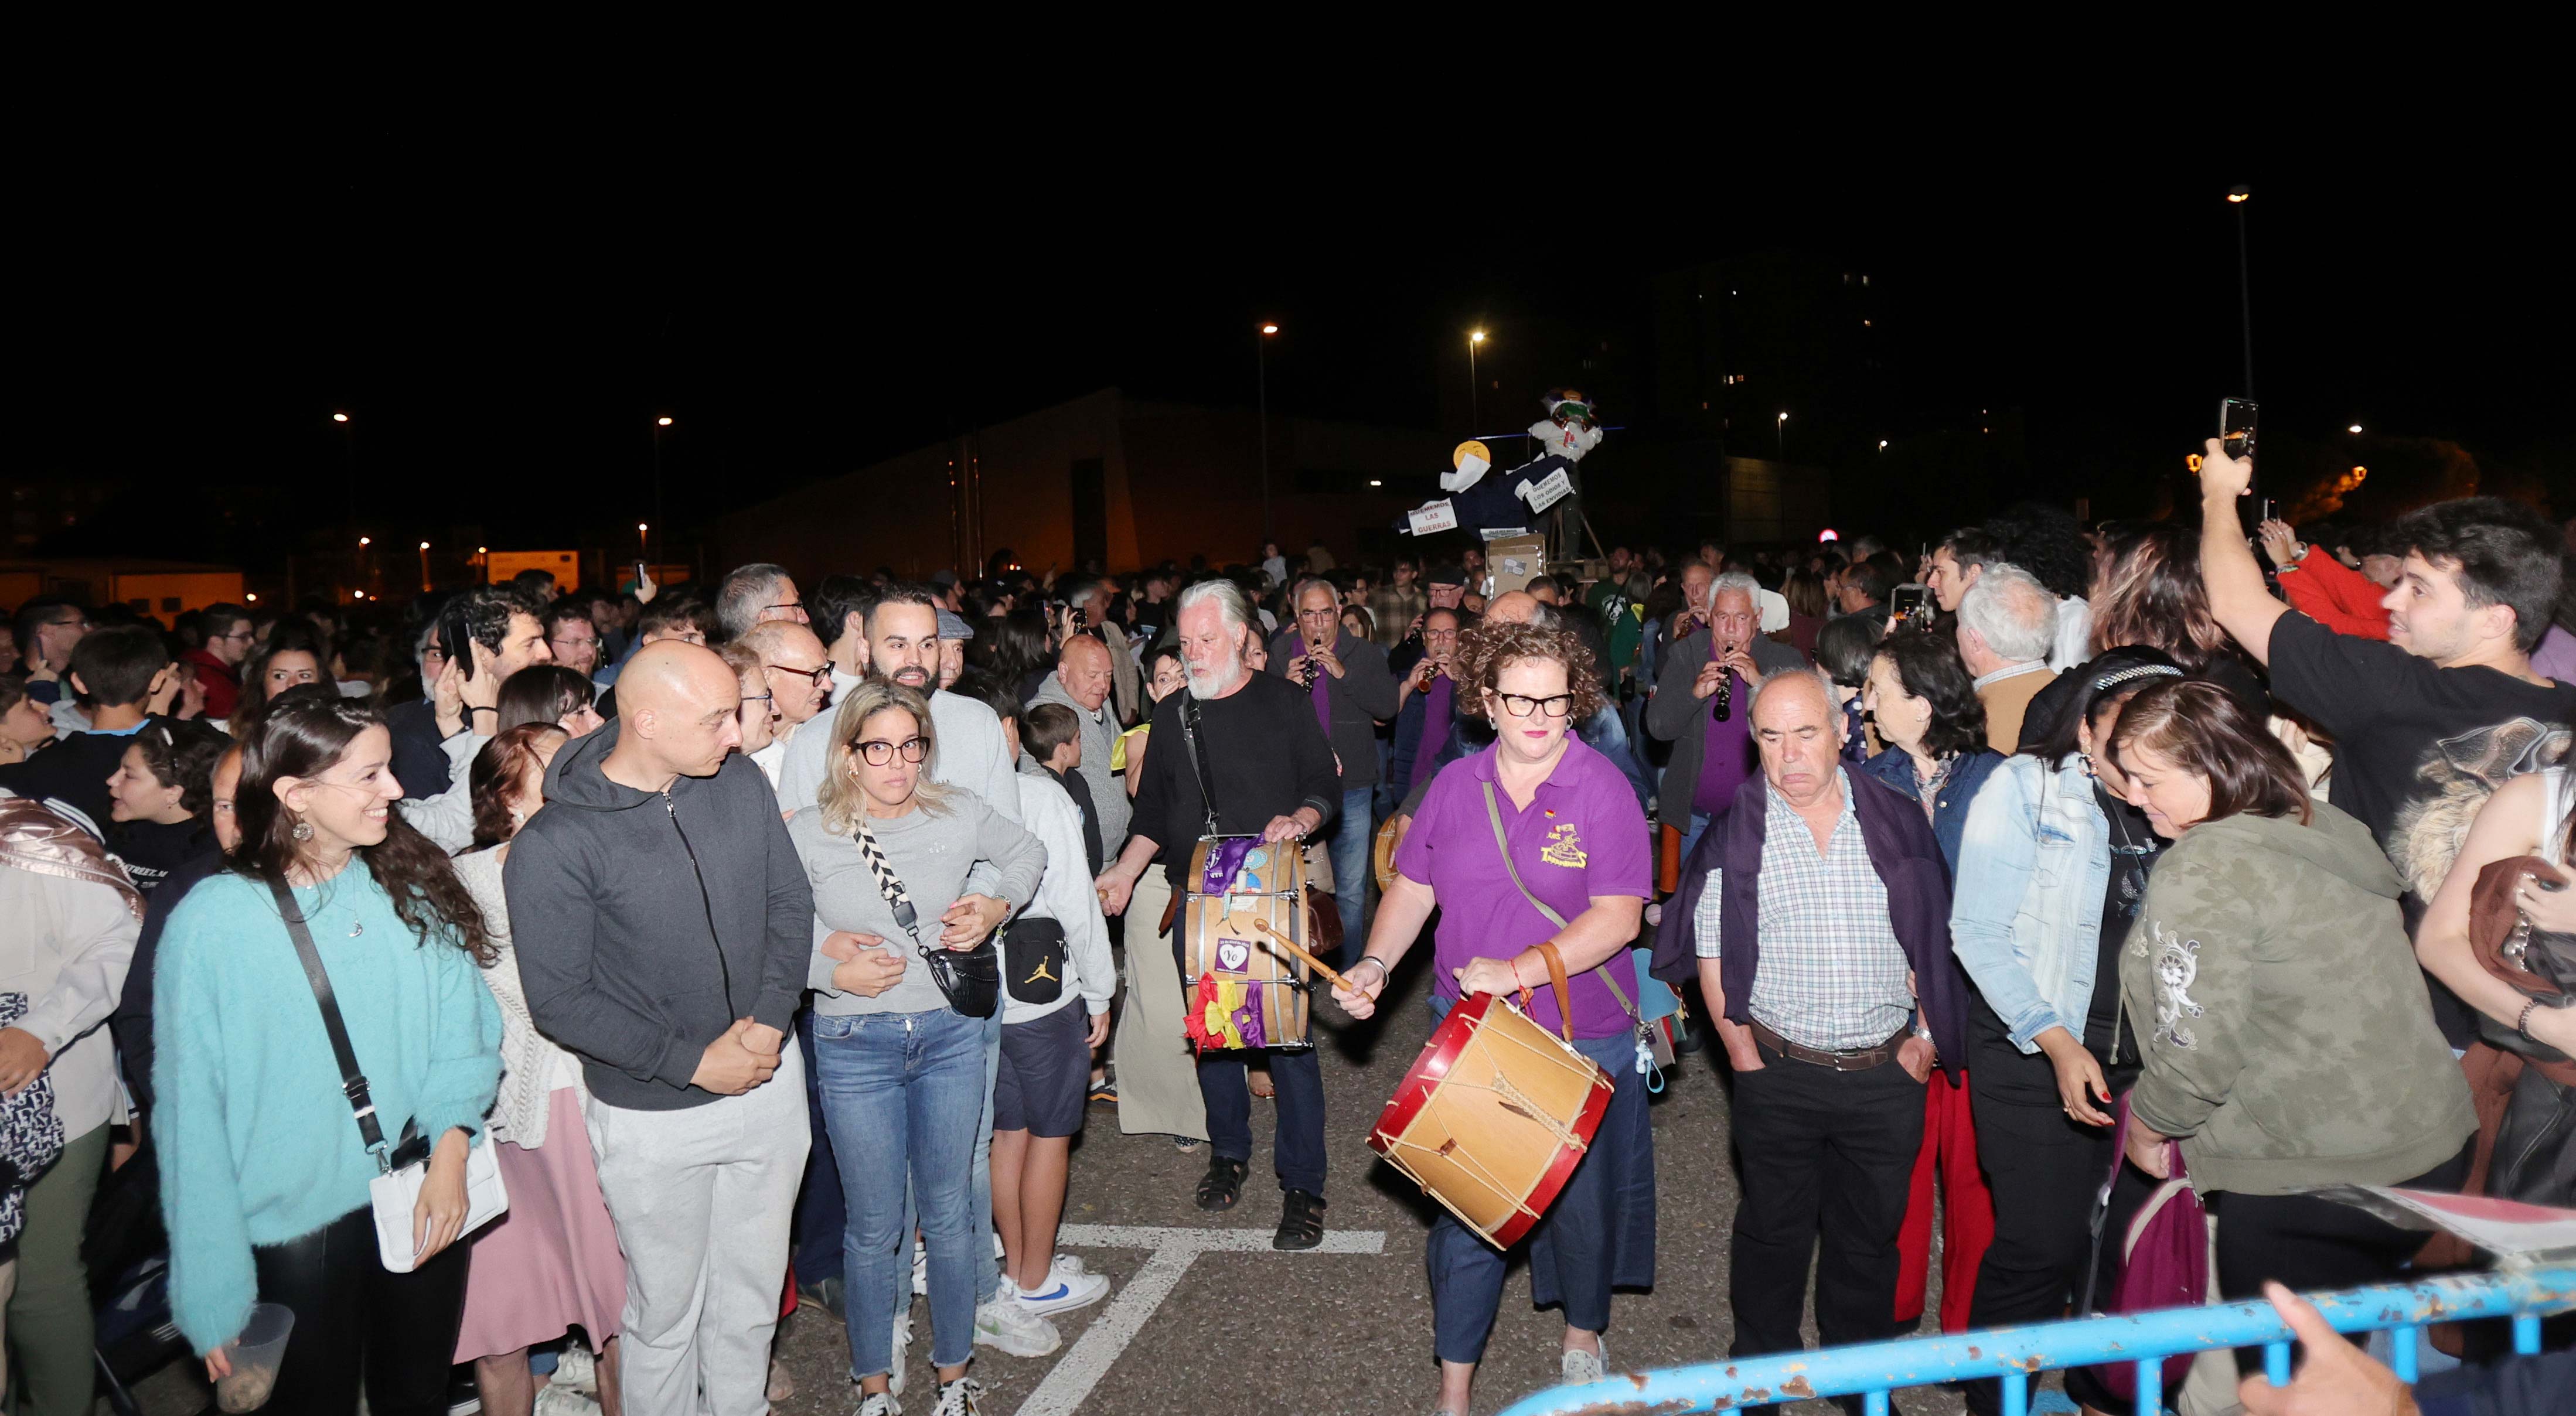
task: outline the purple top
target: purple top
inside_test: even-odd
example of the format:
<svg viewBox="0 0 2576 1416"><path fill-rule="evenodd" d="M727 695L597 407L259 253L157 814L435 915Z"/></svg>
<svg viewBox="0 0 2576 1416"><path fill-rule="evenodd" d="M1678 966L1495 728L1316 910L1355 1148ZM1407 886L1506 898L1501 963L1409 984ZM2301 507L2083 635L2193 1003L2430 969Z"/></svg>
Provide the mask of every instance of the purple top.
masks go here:
<svg viewBox="0 0 2576 1416"><path fill-rule="evenodd" d="M2576 682L2576 636L2571 636L2565 629L2553 624L2529 657L2532 671L2559 683Z"/></svg>
<svg viewBox="0 0 2576 1416"><path fill-rule="evenodd" d="M1434 982L1437 996L1454 1001L1459 991L1453 972L1479 956L1507 960L1554 934L1555 926L1516 889L1493 839L1481 785L1494 783L1494 799L1522 882L1569 922L1588 907L1593 896L1651 897L1651 864L1647 823L1625 776L1603 756L1569 734L1563 756L1525 810L1517 810L1495 776L1496 745L1451 764L1434 780L1395 855L1397 872L1434 890L1441 908L1435 939ZM1596 1038L1623 1034L1634 1026L1596 969L1572 979L1575 1037ZM1532 1019L1553 1032L1560 1018L1552 988L1533 989ZM1609 963L1631 1003L1639 998L1632 956L1623 948Z"/></svg>
<svg viewBox="0 0 2576 1416"><path fill-rule="evenodd" d="M1432 684L1425 692L1424 725L1420 742L1415 751L1414 761L1420 765L1435 761L1449 742L1454 724L1454 682L1447 674L1435 674Z"/></svg>
<svg viewBox="0 0 2576 1416"><path fill-rule="evenodd" d="M1332 730L1331 682L1332 675L1311 659L1311 647L1308 651L1309 667L1313 681L1308 691L1321 728L1329 740Z"/></svg>
<svg viewBox="0 0 2576 1416"><path fill-rule="evenodd" d="M1706 733L1700 776L1692 797L1693 812L1714 817L1728 811L1740 786L1758 771L1758 759L1750 728L1750 691L1741 677L1730 670L1726 678L1731 710L1726 722L1714 718L1714 697L1699 702Z"/></svg>

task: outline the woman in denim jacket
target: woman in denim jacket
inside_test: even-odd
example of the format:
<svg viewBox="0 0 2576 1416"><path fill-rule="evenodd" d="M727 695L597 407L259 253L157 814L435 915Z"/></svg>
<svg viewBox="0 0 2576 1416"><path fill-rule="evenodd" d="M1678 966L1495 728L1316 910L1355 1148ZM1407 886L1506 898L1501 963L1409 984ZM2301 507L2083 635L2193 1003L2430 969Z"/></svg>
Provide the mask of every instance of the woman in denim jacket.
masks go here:
<svg viewBox="0 0 2576 1416"><path fill-rule="evenodd" d="M2144 893L2146 870L2163 843L2123 798L2116 767L2099 753L2130 696L2183 672L2158 649L2114 648L2067 675L2076 684L2069 711L2037 752L2007 759L1989 778L1966 817L1953 895L1952 944L1979 993L1970 1020L1969 1090L1981 1146L2011 1163L1988 1168L1995 1224L1972 1297L1969 1327L2055 1319L2081 1284L2090 1254L2089 1209L2115 1154L2109 1103L2137 1075L2136 1046L2122 1031L2116 952ZM1970 1409L1992 1413L2000 1397L1994 1382L1969 1387ZM2114 1208L2133 1208L2149 1187L2127 1171ZM2119 1404L2099 1391L2077 1395L2098 1410ZM2122 1219L2103 1231L2115 1237L2127 1228Z"/></svg>

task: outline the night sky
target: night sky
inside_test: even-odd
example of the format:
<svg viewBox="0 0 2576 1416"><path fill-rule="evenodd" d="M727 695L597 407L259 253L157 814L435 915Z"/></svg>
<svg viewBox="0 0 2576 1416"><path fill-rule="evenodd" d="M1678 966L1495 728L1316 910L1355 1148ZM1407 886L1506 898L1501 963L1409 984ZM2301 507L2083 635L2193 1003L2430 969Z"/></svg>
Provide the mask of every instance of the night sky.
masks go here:
<svg viewBox="0 0 2576 1416"><path fill-rule="evenodd" d="M1576 161L1493 141L1429 165L1319 142L1312 149L1059 145L1004 155L810 139L784 146L626 131L605 119L582 129L511 131L320 121L248 134L181 133L149 155L72 147L35 183L45 277L20 288L25 351L6 479L106 478L154 515L118 518L128 551L255 559L349 515L348 452L329 414L356 418L359 521L399 540L479 523L495 543L541 545L630 525L648 508L652 417L667 412L671 522L679 527L796 484L1104 385L1202 403L1251 403L1254 324L1281 322L1269 369L1273 410L1444 430L1442 396L1470 326L1548 325L1645 349L1654 274L1736 252L1822 251L1874 275L1896 436L1960 424L1980 407L2020 408L2028 430L2026 491L2066 499L2165 471L2212 429L2217 400L2240 384L2233 183L2249 183L2257 392L2269 437L2325 439L2355 420L2379 434L2456 440L2485 468L2541 481L2571 506L2565 269L2554 182L2476 182L2474 203L2428 203L2424 184L2461 175L2389 162L2368 173L2216 148L2180 161L2025 170L1972 151L1872 170L1827 159L1767 162L1592 143ZM248 512L257 535L209 531L207 492ZM1503 392L1515 427L1544 383L1580 381L1570 369ZM1867 505L1868 470L1838 481L1840 505Z"/></svg>

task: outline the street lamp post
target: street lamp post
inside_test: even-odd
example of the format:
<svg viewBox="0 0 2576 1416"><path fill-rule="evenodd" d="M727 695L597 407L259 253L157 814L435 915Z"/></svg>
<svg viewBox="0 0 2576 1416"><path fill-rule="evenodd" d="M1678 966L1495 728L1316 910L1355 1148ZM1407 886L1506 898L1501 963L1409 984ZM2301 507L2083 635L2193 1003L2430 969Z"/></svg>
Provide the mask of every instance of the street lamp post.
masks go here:
<svg viewBox="0 0 2576 1416"><path fill-rule="evenodd" d="M1778 454L1781 460L1785 461L1785 424L1788 414L1783 410L1776 416L1777 442Z"/></svg>
<svg viewBox="0 0 2576 1416"><path fill-rule="evenodd" d="M2252 346L2250 320L2250 276L2247 244L2246 205L2250 197L2250 188L2240 185L2230 189L2226 199L2236 208L2238 221L2240 269L2240 305L2244 368L2243 395L2250 400L2254 395Z"/></svg>
<svg viewBox="0 0 2576 1416"><path fill-rule="evenodd" d="M664 415L655 419L652 434L653 458L653 491L652 524L661 524L663 520L662 489L662 432L674 423L670 416ZM648 551L643 551L645 558L648 562L653 559ZM645 524L639 524L639 536L645 531Z"/></svg>
<svg viewBox="0 0 2576 1416"><path fill-rule="evenodd" d="M1479 402L1481 387L1477 371L1477 356L1479 347L1486 337L1482 330L1474 330L1468 336L1468 350L1470 358L1471 414L1470 437L1480 436L1479 428L1480 422Z"/></svg>
<svg viewBox="0 0 2576 1416"><path fill-rule="evenodd" d="M421 574L421 589L424 594L429 593L433 587L429 564L430 543L425 540L418 543Z"/></svg>
<svg viewBox="0 0 2576 1416"><path fill-rule="evenodd" d="M639 556L649 561L649 553L646 548L647 544L648 523L639 522L637 528L639 539Z"/></svg>
<svg viewBox="0 0 2576 1416"><path fill-rule="evenodd" d="M365 594L363 587L371 582L369 549L372 543L369 536L361 535L358 539L358 548L356 577L360 587L355 593L358 599L363 599Z"/></svg>
<svg viewBox="0 0 2576 1416"><path fill-rule="evenodd" d="M356 429L351 416L345 410L333 411L332 420L341 432L344 445L344 471L349 510L349 521L353 526L357 519L357 462Z"/></svg>
<svg viewBox="0 0 2576 1416"><path fill-rule="evenodd" d="M1257 392L1259 409L1260 465L1263 505L1263 536L1265 541L1275 538L1273 522L1269 475L1266 400L1266 352L1268 339L1279 331L1277 324L1264 322L1260 327L1256 342L1257 358Z"/></svg>

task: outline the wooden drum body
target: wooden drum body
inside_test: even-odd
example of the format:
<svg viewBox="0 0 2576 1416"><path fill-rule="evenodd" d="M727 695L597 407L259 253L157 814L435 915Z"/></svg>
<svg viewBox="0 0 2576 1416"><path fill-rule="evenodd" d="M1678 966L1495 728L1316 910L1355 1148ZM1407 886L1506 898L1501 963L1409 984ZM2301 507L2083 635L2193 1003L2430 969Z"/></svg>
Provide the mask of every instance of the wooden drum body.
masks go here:
<svg viewBox="0 0 2576 1416"><path fill-rule="evenodd" d="M1314 948L1307 916L1307 871L1297 842L1263 843L1258 836L1207 836L1198 840L1185 881L1188 887L1179 915L1185 1002L1198 1009L1202 978L1242 993L1237 1030L1247 1046L1310 1047L1308 968L1265 937L1257 924L1266 924L1307 949Z"/></svg>
<svg viewBox="0 0 2576 1416"><path fill-rule="evenodd" d="M1588 1147L1612 1098L1613 1082L1600 1067L1498 996L1482 994L1461 999L1434 1034L1373 1127L1369 1145L1497 1248L1507 1248L1525 1235L1562 1190Z"/></svg>

